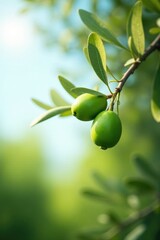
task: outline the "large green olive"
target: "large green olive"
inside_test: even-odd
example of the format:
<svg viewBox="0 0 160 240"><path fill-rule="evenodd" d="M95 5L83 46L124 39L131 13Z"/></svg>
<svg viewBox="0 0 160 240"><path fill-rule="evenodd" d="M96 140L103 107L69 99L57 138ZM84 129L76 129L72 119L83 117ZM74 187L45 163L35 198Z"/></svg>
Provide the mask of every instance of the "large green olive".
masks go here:
<svg viewBox="0 0 160 240"><path fill-rule="evenodd" d="M72 115L73 115L80 120L85 121L89 121L94 119L97 115L97 114L106 109L107 105L107 101L105 96L101 95L95 95L87 93L84 93L76 98L75 102L73 103L71 107Z"/></svg>
<svg viewBox="0 0 160 240"><path fill-rule="evenodd" d="M121 136L122 131L122 127L120 118L119 117L115 112L111 111L104 111L100 113L99 113L95 119L94 120L91 129L91 138L95 144L99 146L103 149L111 148L117 144Z"/></svg>

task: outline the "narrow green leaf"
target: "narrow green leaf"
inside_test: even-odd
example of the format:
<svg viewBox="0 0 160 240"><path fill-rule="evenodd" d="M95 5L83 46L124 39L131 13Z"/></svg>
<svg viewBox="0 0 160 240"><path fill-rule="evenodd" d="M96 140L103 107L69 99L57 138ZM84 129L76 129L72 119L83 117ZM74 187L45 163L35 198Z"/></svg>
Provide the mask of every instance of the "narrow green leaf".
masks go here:
<svg viewBox="0 0 160 240"><path fill-rule="evenodd" d="M95 32L102 37L103 40L110 43L115 45L121 48L126 49L117 39L107 28L104 22L101 21L97 16L90 12L80 9L79 12L80 17L83 22L91 31Z"/></svg>
<svg viewBox="0 0 160 240"><path fill-rule="evenodd" d="M151 108L152 114L155 120L155 121L160 122L160 65L157 71L156 76L154 81L153 90L151 102Z"/></svg>
<svg viewBox="0 0 160 240"><path fill-rule="evenodd" d="M80 87L75 87L77 88L73 88L72 91L73 92L78 96L85 93L89 93L97 96L105 96L106 98L106 95L102 93L88 88Z"/></svg>
<svg viewBox="0 0 160 240"><path fill-rule="evenodd" d="M155 28L151 28L149 31L150 34L159 34L160 32L160 27L153 27Z"/></svg>
<svg viewBox="0 0 160 240"><path fill-rule="evenodd" d="M106 195L100 192L92 190L88 189L90 190L83 190L82 193L83 194L88 197L93 198L91 199L96 199L102 201L108 202L109 203L113 203L113 199L109 199L111 198Z"/></svg>
<svg viewBox="0 0 160 240"><path fill-rule="evenodd" d="M127 60L125 64L123 65L126 66L131 65L136 62L135 61L135 60L136 59L132 58L128 60Z"/></svg>
<svg viewBox="0 0 160 240"><path fill-rule="evenodd" d="M108 73L113 77L113 80L114 78L117 82L118 80L114 75L111 70L108 66L106 66L107 72Z"/></svg>
<svg viewBox="0 0 160 240"><path fill-rule="evenodd" d="M60 82L63 87L66 91L67 92L73 97L76 98L76 95L70 90L73 88L75 88L75 85L70 82L70 81L65 78L61 76L58 76Z"/></svg>
<svg viewBox="0 0 160 240"><path fill-rule="evenodd" d="M98 34L94 33L92 33L89 35L88 44L89 44L93 45L97 48L100 55L100 58L104 69L106 69L106 53L104 45L101 39Z"/></svg>
<svg viewBox="0 0 160 240"><path fill-rule="evenodd" d="M52 109L54 107L52 106L51 106L40 101L34 98L30 99L38 106L46 110Z"/></svg>
<svg viewBox="0 0 160 240"><path fill-rule="evenodd" d="M67 106L70 104L67 102L58 94L56 90L52 89L50 91L50 95L53 102L56 106Z"/></svg>
<svg viewBox="0 0 160 240"><path fill-rule="evenodd" d="M138 194L145 194L145 193L149 194L154 191L155 191L155 187L154 187L152 182L150 182L147 180L140 178L131 177L127 179L126 178L126 182L125 180L127 186L131 189L135 190Z"/></svg>
<svg viewBox="0 0 160 240"><path fill-rule="evenodd" d="M48 120L48 119L53 117L59 114L61 114L69 110L70 110L71 107L69 106L60 106L62 107L57 107L53 108L50 110L49 110L43 114L35 120L32 122L30 126L32 127L37 124L46 120Z"/></svg>
<svg viewBox="0 0 160 240"><path fill-rule="evenodd" d="M155 187L157 187L157 184L160 178L159 174L156 170L156 169L153 168L152 164L147 161L140 156L138 155L139 156L135 156L134 159L135 167L136 165L137 169L140 173L141 174L145 177L149 179L153 182Z"/></svg>
<svg viewBox="0 0 160 240"><path fill-rule="evenodd" d="M133 11L134 7L133 6L129 14L127 22L127 32L128 40L128 44L132 57L135 59L139 57L139 54L135 46L133 39L132 27L133 21L132 23Z"/></svg>
<svg viewBox="0 0 160 240"><path fill-rule="evenodd" d="M138 55L137 51L136 51L133 41L133 39L130 35L128 38L128 44L131 54L134 59L137 59Z"/></svg>
<svg viewBox="0 0 160 240"><path fill-rule="evenodd" d="M121 219L119 217L116 213L116 210L115 212L111 211L107 212L107 214L108 215L111 222L115 224L120 224L121 223Z"/></svg>
<svg viewBox="0 0 160 240"><path fill-rule="evenodd" d="M134 229L129 232L125 238L125 240L132 240L143 239L143 236L141 236L146 230L146 226L143 224L139 224L141 225L136 226Z"/></svg>
<svg viewBox="0 0 160 240"><path fill-rule="evenodd" d="M93 176L95 180L99 185L102 189L108 192L112 193L112 197L113 195L118 193L120 197L121 194L122 195L126 195L128 194L128 190L126 188L124 184L119 181L112 181L105 178L100 174L96 172L95 173L94 171Z"/></svg>
<svg viewBox="0 0 160 240"><path fill-rule="evenodd" d="M88 52L90 61L93 68L98 77L107 85L108 84L106 72L106 61L105 50L102 41L99 36L95 33L91 33L89 36L88 41Z"/></svg>
<svg viewBox="0 0 160 240"><path fill-rule="evenodd" d="M133 8L132 8L129 13L126 26L128 28L126 28L128 39L128 46L129 44L131 36L132 38L131 26L131 22L132 16Z"/></svg>
<svg viewBox="0 0 160 240"><path fill-rule="evenodd" d="M60 114L60 117L65 117L73 115L72 114L71 109L70 109L66 111L65 112Z"/></svg>
<svg viewBox="0 0 160 240"><path fill-rule="evenodd" d="M88 52L88 48L86 46L85 48L84 46L83 51L88 62L91 64Z"/></svg>
<svg viewBox="0 0 160 240"><path fill-rule="evenodd" d="M90 60L90 61L95 72L100 79L106 84L107 84L107 80L106 73L103 67L102 63L100 59L100 55L97 49L94 45L89 44L88 47L89 54Z"/></svg>
<svg viewBox="0 0 160 240"><path fill-rule="evenodd" d="M141 1L137 1L133 7L132 11L131 22L131 37L132 35L134 45L139 55L142 55L144 52L145 46L145 42L143 26L142 21L142 3Z"/></svg>

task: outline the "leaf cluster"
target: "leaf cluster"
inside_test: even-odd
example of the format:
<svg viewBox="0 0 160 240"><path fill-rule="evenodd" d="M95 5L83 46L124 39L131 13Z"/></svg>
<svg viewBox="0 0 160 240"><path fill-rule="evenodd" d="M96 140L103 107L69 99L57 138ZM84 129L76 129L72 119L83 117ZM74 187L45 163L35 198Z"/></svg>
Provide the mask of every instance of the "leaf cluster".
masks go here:
<svg viewBox="0 0 160 240"><path fill-rule="evenodd" d="M116 37L107 27L105 23L94 14L85 10L80 9L79 12L80 17L84 24L92 31L88 36L87 45L84 49L85 56L92 67L99 80L103 82L107 87L111 95L106 95L107 98L111 98L109 109L113 110L116 101L117 103L117 112L119 107L119 94L124 84L129 77L133 72L139 65L148 56L150 52L145 53L145 38L142 20L142 11L143 9L142 2L139 0L134 4L129 14L127 25L127 29L128 47L123 45ZM129 52L132 58L127 60L124 66L131 65L131 69L128 69L128 75L123 75L119 81L114 77L114 81L118 83L117 87L113 93L111 89L111 84L108 80L108 75L115 76L107 65L107 56L105 46L103 41L113 45L120 48L124 51ZM34 103L41 107L47 111L35 120L30 126L33 126L39 123L57 115L64 116L71 115L71 104L67 103L55 90L51 90L50 93L52 101L55 106L50 106L36 99L32 99ZM81 87L76 87L68 80L61 76L58 77L62 86L71 96L75 98L81 94L86 93L90 93L96 95L104 95L102 92L96 91L92 89ZM158 69L153 86L153 91L151 103L151 107L153 116L156 121L160 123L160 105L159 90L160 86L159 77L159 65ZM160 46L160 39L158 43ZM160 47L156 45L157 49Z"/></svg>
<svg viewBox="0 0 160 240"><path fill-rule="evenodd" d="M146 224L146 219L155 216L156 221L160 218L159 214L160 204L160 185L159 187L160 178L159 174L156 168L148 161L141 156L137 155L132 159L138 173L136 176L127 178L122 181L112 181L104 177L100 174L96 172L93 174L93 178L96 183L98 187L98 190L93 189L89 188L82 191L82 194L86 197L99 202L105 206L106 211L98 217L97 228L93 228L83 230L79 235L79 239L97 240L116 239L145 239L146 234L147 230ZM159 233L159 229L156 228L154 234L152 231L152 236ZM157 224L155 222L152 224Z"/></svg>

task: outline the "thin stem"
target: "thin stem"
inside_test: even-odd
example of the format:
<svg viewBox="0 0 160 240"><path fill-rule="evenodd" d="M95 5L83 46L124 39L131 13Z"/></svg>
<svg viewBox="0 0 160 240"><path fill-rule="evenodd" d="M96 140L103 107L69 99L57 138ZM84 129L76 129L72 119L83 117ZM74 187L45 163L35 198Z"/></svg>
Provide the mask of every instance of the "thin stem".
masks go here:
<svg viewBox="0 0 160 240"><path fill-rule="evenodd" d="M119 226L115 226L105 233L102 238L104 240L110 240L114 237L118 235L123 229L136 223L147 216L148 216L154 212L154 211L160 207L160 200L158 199L156 199L151 205L146 207L136 214L132 215L122 222Z"/></svg>
<svg viewBox="0 0 160 240"><path fill-rule="evenodd" d="M109 91L111 94L112 95L113 94L111 89L108 83L107 88L108 86Z"/></svg>
<svg viewBox="0 0 160 240"><path fill-rule="evenodd" d="M160 50L160 35L158 35L155 40L151 43L142 56L137 59L136 60L128 69L123 75L118 84L116 88L115 87L115 92L113 93L112 98L110 109L113 109L115 100L118 93L121 92L122 89L127 80L135 71L141 64L144 60L145 61L148 56L156 50Z"/></svg>

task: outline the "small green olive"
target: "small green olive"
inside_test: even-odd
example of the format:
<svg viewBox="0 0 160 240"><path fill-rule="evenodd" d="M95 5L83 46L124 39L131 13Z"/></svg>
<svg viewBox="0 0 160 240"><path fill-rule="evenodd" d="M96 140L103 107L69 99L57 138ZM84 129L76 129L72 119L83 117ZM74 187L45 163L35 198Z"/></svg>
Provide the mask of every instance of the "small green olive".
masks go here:
<svg viewBox="0 0 160 240"><path fill-rule="evenodd" d="M99 146L103 149L111 148L117 144L121 136L122 131L122 127L120 118L119 117L115 112L111 111L104 111L100 113L99 113L95 119L94 120L91 129L91 138L95 144Z"/></svg>
<svg viewBox="0 0 160 240"><path fill-rule="evenodd" d="M95 95L87 93L84 93L76 98L75 102L72 104L71 109L72 115L73 115L80 120L85 121L89 121L94 119L100 112L105 110L107 106L107 101L105 96L101 95Z"/></svg>

